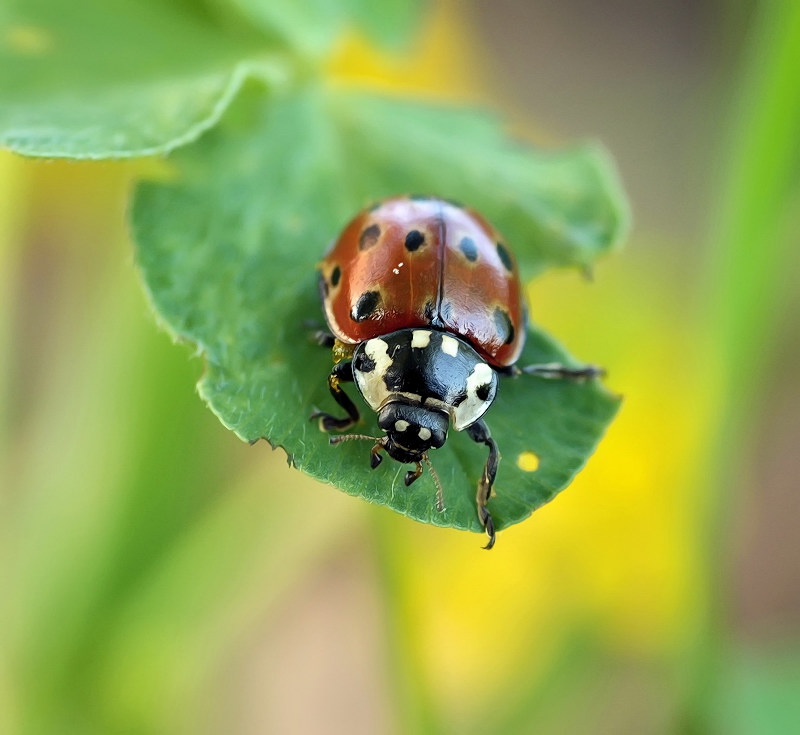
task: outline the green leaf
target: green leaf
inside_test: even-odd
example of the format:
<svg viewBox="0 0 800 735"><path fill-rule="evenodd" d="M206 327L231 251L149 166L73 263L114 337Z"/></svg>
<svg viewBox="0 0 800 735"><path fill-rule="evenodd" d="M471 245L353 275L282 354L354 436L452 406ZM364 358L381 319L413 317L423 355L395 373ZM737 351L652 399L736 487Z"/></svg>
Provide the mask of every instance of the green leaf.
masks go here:
<svg viewBox="0 0 800 735"><path fill-rule="evenodd" d="M262 0L226 0L234 6L255 26L277 36L282 43L296 49L305 55L318 55L327 51L340 32L345 20L343 3L329 0L270 0L266 2Z"/></svg>
<svg viewBox="0 0 800 735"><path fill-rule="evenodd" d="M232 23L226 25L193 5L142 0L77 0L66 7L60 0L18 0L0 12L0 146L28 155L53 157L94 158L137 156L165 152L194 139L215 124L246 76L245 59L257 60L260 74L277 73L280 68L266 64L264 39Z"/></svg>
<svg viewBox="0 0 800 735"><path fill-rule="evenodd" d="M412 32L421 18L428 4L427 0L384 0L380 4L370 0L346 0L350 10L351 16L358 27L365 32L371 41L380 45L386 45L390 47L398 47L408 40Z"/></svg>
<svg viewBox="0 0 800 735"><path fill-rule="evenodd" d="M371 0L259 0L227 0L254 24L270 34L275 34L291 47L306 55L317 56L328 51L338 39L343 30L349 27L356 27L365 32L376 45L396 46L407 40L425 4L425 0L384 0L378 3Z"/></svg>
<svg viewBox="0 0 800 735"><path fill-rule="evenodd" d="M456 159L452 145L431 157L417 151L403 117L409 105L389 100L371 103L379 119L371 118L366 104L344 129L330 108L341 109L347 99L313 88L264 100L254 90L243 95L220 126L174 157L183 179L178 183L145 183L137 189L132 215L139 264L155 308L173 333L197 345L209 364L200 385L201 394L223 422L246 441L263 437L286 450L295 466L346 491L426 522L478 531L473 497L487 452L464 435L452 432L447 445L432 456L445 490L446 512L434 510L435 489L427 473L409 489L402 482L406 467L388 461L372 472L368 466L369 446L356 441L333 447L308 417L315 407L336 410L325 383L331 365L329 353L310 341L303 322L321 318L314 265L340 228L370 198L410 189L414 163L420 186L443 196L475 190L468 203L481 211L503 200L532 233L543 229L534 215L546 207L560 212L555 195L535 206L546 184L531 175L528 187L520 188L519 164L506 155L499 163L486 154L471 156L485 141L474 130L500 144L501 134L471 112L441 110L464 153ZM505 380L487 420L504 456L490 507L500 528L523 519L568 484L587 459L616 410L618 401L597 384L552 382L526 377ZM522 362L571 361L553 341L536 329L530 333ZM380 147L364 138L390 116L392 104L398 112L393 125L399 144L390 146L391 130L381 133L387 145L378 167L372 153ZM541 462L537 472L524 472L515 461L522 452L534 452ZM377 431L373 414L363 409L365 433ZM425 151L432 133L418 125L420 148ZM495 182L485 189L463 183L469 177ZM515 249L521 256L533 243L522 239ZM532 157L534 153L518 148L518 156ZM415 106L423 117L428 108ZM597 201L609 195L596 192Z"/></svg>

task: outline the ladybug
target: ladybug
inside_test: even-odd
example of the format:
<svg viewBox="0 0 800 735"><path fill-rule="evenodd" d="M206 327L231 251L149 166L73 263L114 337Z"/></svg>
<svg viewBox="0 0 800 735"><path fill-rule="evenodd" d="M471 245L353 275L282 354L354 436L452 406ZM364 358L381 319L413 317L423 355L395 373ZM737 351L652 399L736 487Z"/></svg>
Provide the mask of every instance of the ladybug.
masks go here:
<svg viewBox="0 0 800 735"><path fill-rule="evenodd" d="M333 348L334 366L328 379L331 394L347 415L341 418L319 411L311 415L325 432L347 430L359 420L359 411L340 384L352 381L377 417L382 437L347 434L331 437L332 444L351 439L373 440L371 467L378 468L384 451L395 461L416 465L404 475L407 487L422 474L422 461L426 463L437 486L436 508L443 511L442 489L427 453L444 446L450 426L489 448L489 455L477 487L476 504L478 517L488 536L487 550L495 544L495 529L488 506L501 455L483 418L497 395L499 377L525 373L547 378L588 378L602 373L593 366L575 369L556 364L515 367L525 342L527 318L522 289L514 256L497 231L477 212L435 197L394 197L363 211L348 223L319 265L321 298L330 333L318 333L318 342Z"/></svg>

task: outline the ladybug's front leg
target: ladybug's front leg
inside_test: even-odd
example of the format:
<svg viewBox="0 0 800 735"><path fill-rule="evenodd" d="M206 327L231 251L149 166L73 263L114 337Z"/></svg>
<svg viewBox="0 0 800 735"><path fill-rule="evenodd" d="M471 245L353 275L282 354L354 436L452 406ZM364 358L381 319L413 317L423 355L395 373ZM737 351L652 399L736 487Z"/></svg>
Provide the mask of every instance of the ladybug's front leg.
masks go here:
<svg viewBox="0 0 800 735"><path fill-rule="evenodd" d="M350 382L354 380L351 360L339 362L335 364L328 378L328 383L331 394L336 401L348 414L347 418L338 418L330 414L319 411L313 413L309 419L319 419L320 430L327 432L334 430L342 431L348 429L360 419L358 409L339 384L343 382Z"/></svg>
<svg viewBox="0 0 800 735"><path fill-rule="evenodd" d="M491 495L499 463L500 457L496 443L492 438L489 429L481 418L467 428L467 434L476 442L485 444L489 449L489 453L482 476L479 482L476 497L476 503L479 519L485 529L489 539L487 544L484 548L488 550L494 546L496 537L493 520L486 506Z"/></svg>

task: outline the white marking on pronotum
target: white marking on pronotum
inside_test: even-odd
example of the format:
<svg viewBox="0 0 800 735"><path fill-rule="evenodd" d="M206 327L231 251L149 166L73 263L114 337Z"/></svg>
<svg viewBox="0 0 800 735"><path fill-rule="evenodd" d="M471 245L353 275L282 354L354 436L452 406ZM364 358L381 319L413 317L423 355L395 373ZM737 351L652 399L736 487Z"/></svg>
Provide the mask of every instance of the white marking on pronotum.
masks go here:
<svg viewBox="0 0 800 735"><path fill-rule="evenodd" d="M483 385L491 382L492 374L492 368L486 363L481 362L476 364L473 371L467 378L466 385L468 395L474 395L478 388Z"/></svg>
<svg viewBox="0 0 800 735"><path fill-rule="evenodd" d="M454 338L447 335L442 335L442 351L446 354L452 356L456 356L458 352L458 341Z"/></svg>
<svg viewBox="0 0 800 735"><path fill-rule="evenodd" d="M409 422L402 419L398 419L395 423L394 427L397 432L405 432L409 426Z"/></svg>
<svg viewBox="0 0 800 735"><path fill-rule="evenodd" d="M431 431L425 427L421 427L418 433L420 440L427 441L431 436Z"/></svg>
<svg viewBox="0 0 800 735"><path fill-rule="evenodd" d="M378 375L384 376L393 362L388 353L388 344L382 339L376 338L370 340L365 344L364 351L370 359L374 361L376 367L375 370Z"/></svg>
<svg viewBox="0 0 800 735"><path fill-rule="evenodd" d="M383 339L376 338L366 341L363 352L375 363L376 368L366 374L354 368L354 376L359 389L369 405L376 411L388 400L389 394L385 383L383 379L392 364L392 359L388 353L388 345Z"/></svg>
<svg viewBox="0 0 800 735"><path fill-rule="evenodd" d="M485 413L490 404L489 398L483 400L477 396L478 389L485 384L491 386L497 381L489 364L481 362L474 366L472 373L468 376L465 386L467 393L467 398L458 406L452 409L453 428L457 431L462 430L476 421Z"/></svg>
<svg viewBox="0 0 800 735"><path fill-rule="evenodd" d="M412 333L412 340L411 344L412 348L425 348L430 344L431 332L427 330L414 330Z"/></svg>

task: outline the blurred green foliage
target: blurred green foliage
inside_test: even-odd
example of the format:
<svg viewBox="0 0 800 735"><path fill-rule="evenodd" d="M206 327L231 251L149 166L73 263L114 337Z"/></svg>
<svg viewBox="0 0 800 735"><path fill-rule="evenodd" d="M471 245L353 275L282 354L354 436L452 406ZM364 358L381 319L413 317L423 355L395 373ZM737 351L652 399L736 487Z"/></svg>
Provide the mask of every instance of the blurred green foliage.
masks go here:
<svg viewBox="0 0 800 735"><path fill-rule="evenodd" d="M711 219L711 254L706 282L708 303L705 322L707 362L717 370L718 428L708 448L708 459L701 478L713 491L705 519L708 531L708 585L713 590L726 571L725 546L718 543L733 521L732 489L743 494L742 468L757 437L758 423L753 421L765 392L763 367L775 350L781 312L790 308L798 262L795 213L800 181L800 3L777 0L761 6L751 29L726 141L726 155L715 209ZM767 651L762 662L750 651L727 653L728 639L719 622L724 596L712 596L705 620L705 644L689 699L699 727L712 727L707 687L742 717L734 727L735 717L724 717L726 732L782 733L800 728L800 700L785 696L786 678L774 675L773 655ZM757 686L738 660L730 671L731 658L752 661L752 670L762 670L766 676L762 686ZM745 694L733 707L739 693ZM797 681L794 671L788 678Z"/></svg>
<svg viewBox="0 0 800 735"><path fill-rule="evenodd" d="M275 84L305 73L311 63L328 52L345 27L355 25L394 45L407 37L422 2L389 0L378 7L362 0L269 0L183 0L174 3L157 0L82 0L71 4L67 13L59 0L9 0L0 11L0 146L28 155L94 159L139 156L166 152L192 141L217 122L247 76L259 76Z"/></svg>

